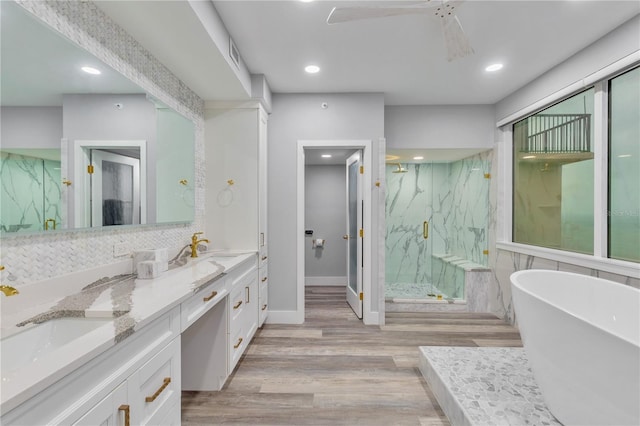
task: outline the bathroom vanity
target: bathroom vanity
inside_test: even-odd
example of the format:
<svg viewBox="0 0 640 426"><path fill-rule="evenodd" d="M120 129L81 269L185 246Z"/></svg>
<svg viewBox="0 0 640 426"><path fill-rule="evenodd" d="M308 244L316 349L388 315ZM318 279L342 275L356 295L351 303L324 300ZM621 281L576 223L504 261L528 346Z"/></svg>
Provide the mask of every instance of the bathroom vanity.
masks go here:
<svg viewBox="0 0 640 426"><path fill-rule="evenodd" d="M65 424L84 425L107 424L180 424L182 390L220 390L253 337L266 310L261 309L259 294L258 254L223 252L203 255L154 279L142 280L131 274L131 260L109 268L117 274L104 279L103 271L84 272L61 278L59 283L38 283L21 288L21 294L2 301L3 314L1 424Z"/></svg>

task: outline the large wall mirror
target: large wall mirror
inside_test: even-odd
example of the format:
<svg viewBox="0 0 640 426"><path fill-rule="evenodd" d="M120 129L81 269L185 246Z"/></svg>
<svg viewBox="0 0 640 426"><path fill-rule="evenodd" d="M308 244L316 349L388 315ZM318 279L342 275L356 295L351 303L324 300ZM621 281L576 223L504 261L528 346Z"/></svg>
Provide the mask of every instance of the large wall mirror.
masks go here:
<svg viewBox="0 0 640 426"><path fill-rule="evenodd" d="M194 221L194 153L195 131L194 123L147 94L143 90L84 50L47 27L14 2L0 1L1 65L0 223L2 235L94 227L189 222Z"/></svg>

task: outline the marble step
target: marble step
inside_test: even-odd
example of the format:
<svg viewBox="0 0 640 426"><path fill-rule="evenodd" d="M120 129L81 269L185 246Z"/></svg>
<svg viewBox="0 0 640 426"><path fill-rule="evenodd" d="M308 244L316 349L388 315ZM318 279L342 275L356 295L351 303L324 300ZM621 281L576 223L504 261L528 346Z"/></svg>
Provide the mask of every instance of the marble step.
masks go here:
<svg viewBox="0 0 640 426"><path fill-rule="evenodd" d="M419 367L423 376L430 386L439 403L452 425L468 426L537 425L561 425L548 410L533 376L523 348L489 347L445 347L421 346L420 351Z"/></svg>

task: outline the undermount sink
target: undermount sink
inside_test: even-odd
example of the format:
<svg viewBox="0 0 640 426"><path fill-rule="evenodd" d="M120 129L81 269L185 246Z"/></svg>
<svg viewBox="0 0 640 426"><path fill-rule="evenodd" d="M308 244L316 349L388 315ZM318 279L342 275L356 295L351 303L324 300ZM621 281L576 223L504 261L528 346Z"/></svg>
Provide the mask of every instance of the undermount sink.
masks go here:
<svg viewBox="0 0 640 426"><path fill-rule="evenodd" d="M114 318L60 318L47 321L25 329L0 340L1 363L2 379L4 380L14 372L39 360L54 352L60 348L90 332L108 323L112 323Z"/></svg>

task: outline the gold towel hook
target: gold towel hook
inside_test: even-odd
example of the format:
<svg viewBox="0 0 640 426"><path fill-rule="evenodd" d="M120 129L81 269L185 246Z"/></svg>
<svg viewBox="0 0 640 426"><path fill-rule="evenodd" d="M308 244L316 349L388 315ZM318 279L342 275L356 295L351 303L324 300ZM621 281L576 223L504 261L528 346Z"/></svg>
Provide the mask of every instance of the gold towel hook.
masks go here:
<svg viewBox="0 0 640 426"><path fill-rule="evenodd" d="M186 179L182 179L178 182L181 184L186 186L187 184L188 186L188 180Z"/></svg>
<svg viewBox="0 0 640 426"><path fill-rule="evenodd" d="M234 183L235 183L233 179L228 179L230 180L227 180L228 185L234 185Z"/></svg>

